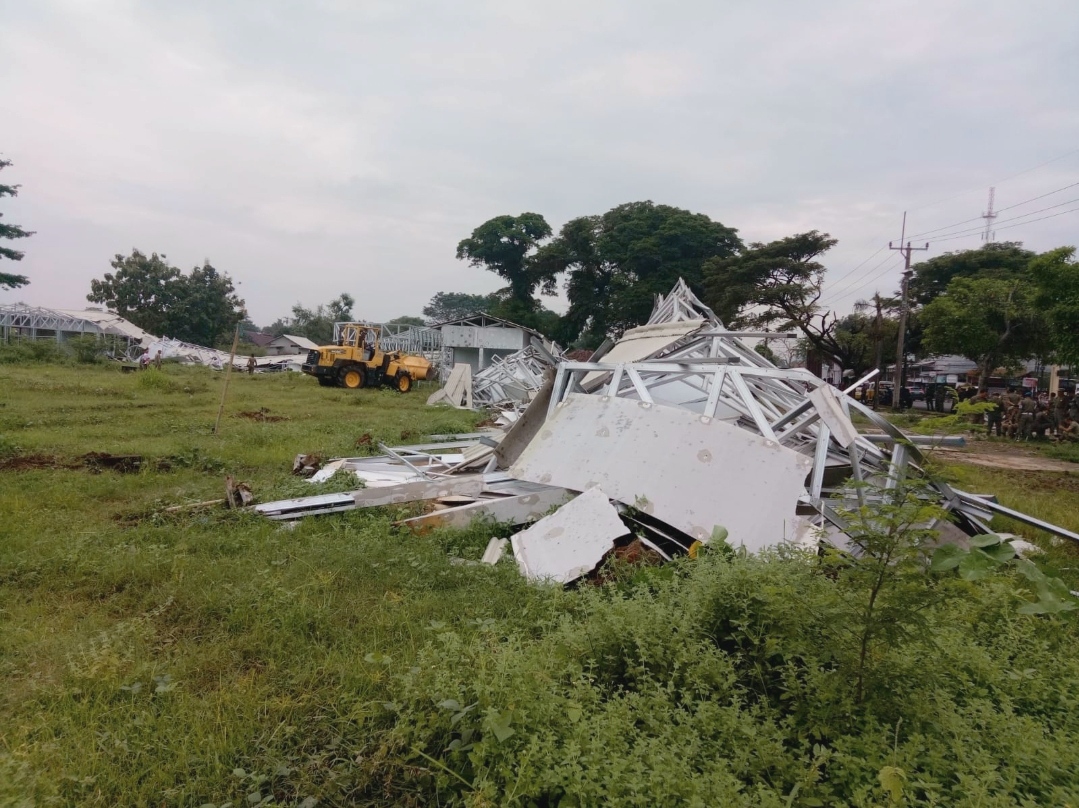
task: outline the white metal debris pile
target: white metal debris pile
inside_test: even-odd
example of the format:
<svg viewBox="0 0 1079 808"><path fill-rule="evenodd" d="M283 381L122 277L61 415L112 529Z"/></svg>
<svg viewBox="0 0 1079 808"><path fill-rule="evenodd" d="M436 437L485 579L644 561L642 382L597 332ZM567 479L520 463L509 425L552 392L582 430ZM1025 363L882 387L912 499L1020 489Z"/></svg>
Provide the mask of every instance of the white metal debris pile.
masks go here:
<svg viewBox="0 0 1079 808"><path fill-rule="evenodd" d="M546 372L556 366L561 358L561 352L557 345L532 338L529 345L513 353L493 358L488 366L474 373L470 365L462 363L455 364L443 388L428 397L428 404L449 404L458 408L482 407L503 409L515 413L529 404L542 386Z"/></svg>
<svg viewBox="0 0 1079 808"><path fill-rule="evenodd" d="M217 370L225 368L229 364L230 352L213 349L166 337L153 339L146 347L146 352L152 360L160 354L163 359L175 359L184 364L193 365L202 365ZM260 372L279 371L288 369L299 370L299 363L303 361L304 356L270 356L256 357L256 367ZM245 371L248 361L248 356L237 354L233 359L233 368Z"/></svg>
<svg viewBox="0 0 1079 808"><path fill-rule="evenodd" d="M435 510L402 523L417 531L437 526L465 526L478 518L521 526L536 522L512 537L513 555L523 575L566 583L587 573L621 543L637 540L662 559L686 553L719 537L753 552L788 540L812 547L821 540L844 545L844 509L887 502L904 478L920 477L966 535L989 532L988 522L996 512L1077 542L1079 535L999 505L992 498L959 491L927 474L918 444L872 410L802 369L780 369L744 342L763 334L731 331L680 281L669 295L659 298L649 323L629 331L596 362L560 362L546 380L529 368L530 404L508 430L412 447L383 448L383 457L343 459L340 466L359 474L366 487L350 494L261 505L258 510L276 519L395 502L431 500ZM874 426L874 434L861 434L851 419L857 412ZM501 555L492 545L488 557Z"/></svg>

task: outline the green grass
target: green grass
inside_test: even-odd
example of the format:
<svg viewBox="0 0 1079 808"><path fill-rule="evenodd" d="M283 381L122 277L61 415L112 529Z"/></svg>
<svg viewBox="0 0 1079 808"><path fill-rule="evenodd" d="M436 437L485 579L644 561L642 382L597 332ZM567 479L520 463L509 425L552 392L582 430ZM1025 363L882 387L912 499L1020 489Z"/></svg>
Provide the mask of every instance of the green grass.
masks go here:
<svg viewBox="0 0 1079 808"><path fill-rule="evenodd" d="M800 556L747 559L715 553L652 571L619 573L609 585L569 591L526 584L510 562L492 568L452 564L452 557L477 558L493 530L487 527L415 537L391 526L409 507L368 510L302 520L293 529L249 514L216 509L164 512L165 507L221 497L225 473L247 482L261 501L305 490L289 473L295 454L362 455L376 442L415 442L432 433L471 431L483 415L425 406L426 387L403 396L387 390L342 391L297 375L234 375L219 436L211 434L224 376L209 370L168 366L162 371L123 375L111 367L24 364L0 368L0 805L436 805L886 805L881 775L887 766L902 770L905 805L1076 804L1079 763L1079 645L1074 618L1029 618L1014 611L1029 593L1008 573L975 585L951 576L929 582L940 597L920 633L872 658L876 687L864 704L851 701L847 628L853 620L830 578ZM996 492L1004 502L1078 529L1079 494L1071 483L1048 488L1047 478L957 467L949 472L967 490ZM78 461L90 451L144 456L139 473L95 472ZM1051 568L1072 577L1072 549L1047 543ZM287 420L261 423L236 414L262 408Z"/></svg>

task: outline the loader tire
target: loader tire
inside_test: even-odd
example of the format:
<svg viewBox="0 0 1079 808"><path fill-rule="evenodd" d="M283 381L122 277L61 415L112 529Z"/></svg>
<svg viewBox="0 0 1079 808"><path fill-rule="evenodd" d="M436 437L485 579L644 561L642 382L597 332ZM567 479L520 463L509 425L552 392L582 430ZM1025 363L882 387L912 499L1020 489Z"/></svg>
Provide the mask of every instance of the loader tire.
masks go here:
<svg viewBox="0 0 1079 808"><path fill-rule="evenodd" d="M395 379L395 386L399 393L406 393L411 390L413 381L411 375L405 372L400 372Z"/></svg>
<svg viewBox="0 0 1079 808"><path fill-rule="evenodd" d="M340 372L339 379L340 385L348 389L360 389L364 387L366 382L366 376L364 368L357 365L345 366Z"/></svg>

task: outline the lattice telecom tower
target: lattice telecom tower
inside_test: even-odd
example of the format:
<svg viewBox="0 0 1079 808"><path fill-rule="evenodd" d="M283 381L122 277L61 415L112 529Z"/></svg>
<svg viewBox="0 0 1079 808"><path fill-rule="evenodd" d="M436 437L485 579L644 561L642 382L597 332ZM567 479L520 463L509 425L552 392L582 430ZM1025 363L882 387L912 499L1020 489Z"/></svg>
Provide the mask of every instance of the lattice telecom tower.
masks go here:
<svg viewBox="0 0 1079 808"><path fill-rule="evenodd" d="M982 240L988 243L995 240L995 233L992 229L992 222L996 219L998 214L994 211L995 191L995 187L991 187L989 191L987 211L980 216L986 220L985 230L982 235Z"/></svg>

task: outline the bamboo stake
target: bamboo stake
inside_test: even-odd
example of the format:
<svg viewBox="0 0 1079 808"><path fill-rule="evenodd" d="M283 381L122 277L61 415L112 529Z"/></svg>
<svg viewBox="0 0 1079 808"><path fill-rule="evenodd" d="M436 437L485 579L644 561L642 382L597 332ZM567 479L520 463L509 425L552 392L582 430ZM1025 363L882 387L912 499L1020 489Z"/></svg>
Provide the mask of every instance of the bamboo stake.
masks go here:
<svg viewBox="0 0 1079 808"><path fill-rule="evenodd" d="M225 384L223 389L221 401L213 432L215 436L217 435L226 399L231 374L238 345L240 331L240 327L238 323L235 333L230 355L229 363L226 370Z"/></svg>

